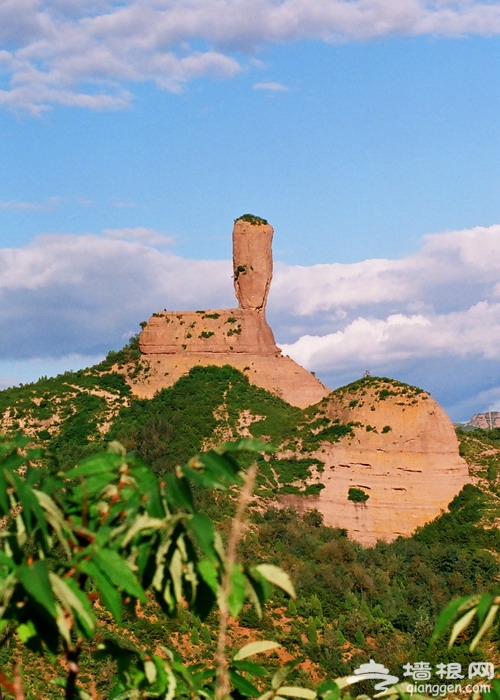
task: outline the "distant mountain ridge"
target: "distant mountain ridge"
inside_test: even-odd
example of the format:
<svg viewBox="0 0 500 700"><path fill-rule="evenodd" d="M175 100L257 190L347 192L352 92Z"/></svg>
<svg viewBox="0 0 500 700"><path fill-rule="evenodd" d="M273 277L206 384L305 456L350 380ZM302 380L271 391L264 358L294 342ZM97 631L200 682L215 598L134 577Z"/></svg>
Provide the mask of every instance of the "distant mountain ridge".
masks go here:
<svg viewBox="0 0 500 700"><path fill-rule="evenodd" d="M462 424L462 427L467 428L476 428L485 429L500 428L500 411L488 411L476 414L466 423Z"/></svg>

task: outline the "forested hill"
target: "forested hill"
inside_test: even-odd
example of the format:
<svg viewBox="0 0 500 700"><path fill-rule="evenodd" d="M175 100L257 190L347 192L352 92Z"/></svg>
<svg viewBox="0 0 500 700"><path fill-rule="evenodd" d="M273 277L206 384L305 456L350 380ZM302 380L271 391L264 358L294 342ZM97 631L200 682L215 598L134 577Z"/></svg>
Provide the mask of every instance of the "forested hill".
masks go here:
<svg viewBox="0 0 500 700"><path fill-rule="evenodd" d="M165 478L196 452L237 437L251 436L276 445L279 454L271 458L258 457L259 473L250 511L250 524L239 550L243 562L261 560L281 566L290 573L298 593L296 602L277 592L260 620L251 605L246 603L239 619L229 630L230 644L236 649L249 640L273 637L284 646L280 657L272 656L265 662L270 669L292 658L305 658L289 678L309 686L323 679L345 675L372 658L401 675L403 664L425 660L432 664L458 662L467 665L473 660L499 661L493 636L471 653L467 648L473 633L464 631L451 651L443 640L429 646L429 639L440 611L455 596L498 591L500 539L498 527L498 470L500 446L479 431L461 436L461 454L468 460L475 484L468 484L453 501L449 511L408 537L366 548L348 538L346 529L327 527L319 511L276 506L283 495L308 503L318 495L325 472L322 440L336 441L373 432L364 426L348 424L315 409L300 410L248 382L245 376L231 367L194 368L190 374L149 400L134 398L125 377L148 371L131 348L110 355L102 365L0 392L0 414L4 433L22 430L45 450L41 463L66 469L115 440L141 457L154 473ZM116 629L104 615L98 636L156 648L169 645L190 661L202 661L215 655L217 618L214 614L203 620L190 610L182 607L175 618L167 619L153 599L148 599L139 616L124 611L124 630ZM58 664L32 663L31 649L0 641L0 668L11 668L13 653L31 673L26 680L28 698L56 698L62 695L47 682L58 674ZM95 657L90 643L81 651L80 682L94 700L109 698L114 665L109 658ZM234 498L225 491L205 493L201 486L193 491L200 508L219 523L224 533L234 509ZM357 383L353 391L369 394L370 386L385 408L388 390L401 402L401 391L410 405L421 392L386 379L372 378L364 386ZM346 388L339 391L348 408L354 400ZM248 453L240 461L243 468L255 458Z"/></svg>
<svg viewBox="0 0 500 700"><path fill-rule="evenodd" d="M451 423L440 407L425 391L387 378L366 377L331 393L317 404L300 410L249 381L250 372L241 372L230 366L195 367L171 386L158 391L152 398L138 398L139 388L147 383L155 361L143 357L133 342L119 353L110 353L106 361L97 366L0 393L0 418L4 430L20 429L35 438L60 459L75 460L115 438L144 458L154 472L160 475L208 445L244 436L263 438L277 449L273 457L260 460L258 494L261 498L275 499L286 495L295 508L318 508L328 525L347 528L350 536L363 544L374 544L379 539L389 541L400 535L407 535L439 514L458 493L468 479L466 464L459 457L457 439Z"/></svg>

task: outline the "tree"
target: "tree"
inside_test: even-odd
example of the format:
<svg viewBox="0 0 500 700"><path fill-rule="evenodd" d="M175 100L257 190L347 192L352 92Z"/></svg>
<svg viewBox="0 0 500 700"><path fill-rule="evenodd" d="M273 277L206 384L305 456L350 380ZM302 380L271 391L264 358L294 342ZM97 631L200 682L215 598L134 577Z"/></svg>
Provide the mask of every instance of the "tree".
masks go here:
<svg viewBox="0 0 500 700"><path fill-rule="evenodd" d="M78 683L81 646L94 640L97 626L96 599L120 629L125 609L134 612L136 601L145 601L148 591L155 596L167 615L174 615L180 603L204 618L216 605L219 610L219 627L215 665L208 662L202 672L187 665L169 648L162 655L107 639L94 647L95 654L111 656L118 665L108 698L149 697L165 698L203 695L223 699L236 688L241 697L257 696L261 693L246 676L250 672L262 673L261 667L247 660L251 655L280 646L267 640L251 643L227 660L226 645L228 615L237 616L248 597L260 615L272 583L294 598L294 589L287 575L273 564L241 565L235 557L244 515L255 477L255 465L243 475L234 456L244 451L265 451L270 447L252 440L240 440L195 457L161 481L136 457L128 455L119 443L111 443L107 452L92 455L65 472L41 467L42 450L29 448L27 438L20 436L0 439L0 646L13 639L40 654L63 655L68 670L65 678L58 679L66 699L90 697ZM201 488L226 489L241 485L237 511L226 547L214 523L196 509L191 484ZM20 700L25 697L21 673L15 664L9 673L5 667L0 672L0 686ZM273 682L273 689L282 687L288 670L283 668ZM299 697L317 697L314 691L290 688L289 695L299 692Z"/></svg>
<svg viewBox="0 0 500 700"><path fill-rule="evenodd" d="M0 648L14 640L36 653L64 658L67 674L56 681L67 700L90 700L90 696L81 683L80 663L84 646L93 648L93 654L112 659L117 667L106 696L112 700L131 698L258 698L262 700L297 697L309 700L349 699L349 678L325 682L315 690L285 684L295 663L279 666L270 679L270 690L264 688L267 670L250 658L259 653L276 649L280 645L270 639L251 642L229 657L227 639L229 620L239 614L248 599L260 615L273 583L294 599L294 589L287 575L274 564L239 564L237 553L246 507L251 497L256 471L255 463L242 474L237 459L242 452L270 450L266 444L244 439L196 456L161 480L147 466L113 442L106 451L86 458L66 471L44 466L42 450L30 448L27 439L19 435L12 439L0 438ZM208 654L201 665L193 665L166 646L161 651L139 647L114 635L99 641L97 604L123 630L125 617L135 614L137 602L145 601L148 594L154 596L167 616L175 614L180 605L203 619L212 611L218 610L218 632L206 642L216 647L215 658ZM201 489L214 489L237 492L236 513L225 542L214 523L197 509L191 485ZM482 597L478 599L463 599L444 613L438 632L456 615L453 639L477 615L480 625L477 641L494 620L500 605L498 597ZM22 673L15 663L0 669L0 686L18 700L25 699ZM311 617L308 630L310 645L317 645L316 621ZM386 697L407 697L403 683Z"/></svg>

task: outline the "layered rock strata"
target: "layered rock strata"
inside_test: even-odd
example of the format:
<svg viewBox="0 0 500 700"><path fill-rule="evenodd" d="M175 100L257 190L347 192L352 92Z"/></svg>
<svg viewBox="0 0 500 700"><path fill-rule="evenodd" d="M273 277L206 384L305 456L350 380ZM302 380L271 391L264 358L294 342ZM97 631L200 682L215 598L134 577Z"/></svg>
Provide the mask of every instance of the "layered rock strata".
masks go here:
<svg viewBox="0 0 500 700"><path fill-rule="evenodd" d="M239 308L200 311L158 312L150 318L139 337L139 347L149 365L148 378L132 386L134 392L142 397L152 396L158 389L170 386L195 365L230 365L245 372L251 382L279 396L291 404L302 407L316 403L330 392L315 377L288 357L284 357L276 345L273 333L265 318L265 311L268 293L272 278L272 248L273 228L265 220L247 215L235 221L233 229L233 281Z"/></svg>
<svg viewBox="0 0 500 700"><path fill-rule="evenodd" d="M293 501L299 507L316 508L323 514L326 525L348 529L350 537L365 545L373 545L377 540L390 541L400 535L408 536L421 526L438 516L469 480L467 464L459 455L457 438L452 423L441 407L425 392L400 384L388 382L370 387L366 386L354 393L342 398L335 391L319 405L322 419L330 419L334 425L350 425L352 432L335 442L325 440L315 455L325 463L325 471L316 475L316 481L324 485L318 498ZM356 489L369 496L365 502L356 502L349 499L349 489Z"/></svg>

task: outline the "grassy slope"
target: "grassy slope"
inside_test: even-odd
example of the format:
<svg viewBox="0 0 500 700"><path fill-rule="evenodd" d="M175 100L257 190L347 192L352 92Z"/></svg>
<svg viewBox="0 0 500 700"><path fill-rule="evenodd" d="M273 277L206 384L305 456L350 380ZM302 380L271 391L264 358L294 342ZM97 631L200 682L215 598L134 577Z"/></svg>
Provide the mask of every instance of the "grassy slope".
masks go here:
<svg viewBox="0 0 500 700"><path fill-rule="evenodd" d="M451 653L442 646L430 651L425 647L439 610L453 596L497 587L500 570L497 557L500 545L496 524L499 514L497 481L500 447L479 432L461 437L461 450L478 479L477 486L467 487L448 513L419 531L416 536L367 550L348 540L344 531L323 527L319 514L313 512L300 516L291 510L259 509L252 516L253 523L240 554L250 560L265 559L279 564L292 573L300 596L296 605L278 597L260 622L249 607L232 635L236 646L250 637L278 637L288 654L307 656L314 664L303 664L298 674L341 675L373 657L397 671L403 663L424 657L430 661L471 660L466 650L466 639ZM303 412L249 384L242 374L231 368L198 368L151 400L133 399L122 375L110 371L114 365L136 374L147 369L134 359L133 349L114 354L102 365L0 393L0 410L4 428L24 429L66 465L109 439L119 439L130 449L137 450L154 470L161 474L211 442L249 433L272 442L290 457L262 463L258 495L273 497L276 493L298 489L312 464L307 455L320 439L335 440L351 428L327 417L321 405ZM152 603L142 616L128 620L128 634L139 643L175 645L193 659L202 659L213 647L215 619L202 623L186 612L166 623ZM421 391L387 379L370 378L338 390L335 395L347 405L362 393L366 385L379 387L381 400L394 390L409 399ZM112 668L104 664L96 668L90 650L82 657L83 677L94 698L106 697L106 683ZM46 690L46 679L53 674L44 664L32 665L30 697L39 698L42 686L46 697L59 697ZM220 516L231 512L230 504L207 502L207 510ZM0 652L0 664L12 656L12 648ZM113 633L103 620L103 634ZM24 650L25 664L31 663Z"/></svg>

